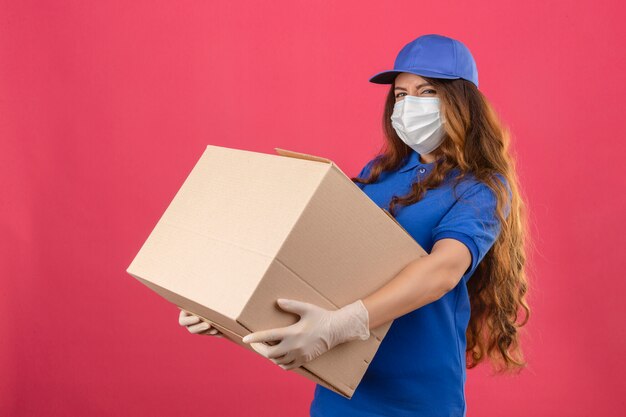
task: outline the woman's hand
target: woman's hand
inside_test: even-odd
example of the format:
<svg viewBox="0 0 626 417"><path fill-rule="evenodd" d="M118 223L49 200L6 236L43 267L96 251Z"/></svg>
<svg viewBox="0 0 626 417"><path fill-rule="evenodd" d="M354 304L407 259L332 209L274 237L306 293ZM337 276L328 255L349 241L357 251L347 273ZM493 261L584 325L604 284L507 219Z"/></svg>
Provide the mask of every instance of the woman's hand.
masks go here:
<svg viewBox="0 0 626 417"><path fill-rule="evenodd" d="M209 335L217 337L223 337L223 335L220 331L213 327L207 322L203 321L200 317L189 313L181 309L179 317L179 324L186 327L189 332L193 334L205 335Z"/></svg>
<svg viewBox="0 0 626 417"><path fill-rule="evenodd" d="M365 340L369 338L369 313L360 299L337 310L328 310L309 303L287 299L278 299L278 305L284 310L301 316L298 322L286 327L260 331L249 334L243 338L243 343L251 343L251 348L286 370L296 368L307 362L311 361L335 346L344 342L358 339ZM281 341L271 347L261 342Z"/></svg>

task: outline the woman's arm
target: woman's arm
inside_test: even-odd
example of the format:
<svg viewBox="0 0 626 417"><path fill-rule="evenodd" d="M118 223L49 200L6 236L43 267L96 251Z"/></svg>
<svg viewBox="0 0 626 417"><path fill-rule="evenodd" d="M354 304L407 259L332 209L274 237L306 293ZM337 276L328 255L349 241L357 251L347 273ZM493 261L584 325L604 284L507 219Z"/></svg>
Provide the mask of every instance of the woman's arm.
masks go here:
<svg viewBox="0 0 626 417"><path fill-rule="evenodd" d="M282 299L277 300L281 309L301 316L297 323L282 328L262 330L246 335L241 341L248 343L259 353L285 369L292 369L312 360L338 344L357 339L365 340L370 337L370 330L422 306L438 299L453 288L470 265L471 255L466 245L452 238L440 238L435 244L431 253L409 264L391 281L364 299L360 299L337 310L328 310L312 304L296 300ZM270 346L264 343L271 341L280 341L280 343Z"/></svg>
<svg viewBox="0 0 626 417"><path fill-rule="evenodd" d="M372 329L437 300L454 288L471 264L471 254L466 245L455 239L444 238L437 241L432 248L431 253L414 261L409 264L389 282L362 300L369 313L369 328Z"/></svg>

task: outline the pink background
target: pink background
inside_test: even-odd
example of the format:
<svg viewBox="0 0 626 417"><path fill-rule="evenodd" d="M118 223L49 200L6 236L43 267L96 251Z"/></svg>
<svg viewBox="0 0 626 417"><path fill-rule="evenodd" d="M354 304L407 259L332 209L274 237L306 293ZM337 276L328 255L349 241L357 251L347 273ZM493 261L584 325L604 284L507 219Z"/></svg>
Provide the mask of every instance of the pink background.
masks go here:
<svg viewBox="0 0 626 417"><path fill-rule="evenodd" d="M421 34L439 33L458 38L468 45L477 60L481 88L511 128L519 173L531 214L533 245L529 267L533 316L522 338L529 368L518 377L491 377L487 367L467 372L468 416L615 416L624 411L626 342L624 297L626 185L624 179L625 15L622 1L431 2L331 1L216 2L212 1L29 1L0 1L0 187L1 191L0 406L1 416L219 416L307 416L315 384L223 340L191 335L177 324L178 308L162 300L124 271L208 143L269 153L278 147L332 158L348 175L355 175L381 144L380 117L387 87L368 83L368 77L391 66L400 47Z"/></svg>

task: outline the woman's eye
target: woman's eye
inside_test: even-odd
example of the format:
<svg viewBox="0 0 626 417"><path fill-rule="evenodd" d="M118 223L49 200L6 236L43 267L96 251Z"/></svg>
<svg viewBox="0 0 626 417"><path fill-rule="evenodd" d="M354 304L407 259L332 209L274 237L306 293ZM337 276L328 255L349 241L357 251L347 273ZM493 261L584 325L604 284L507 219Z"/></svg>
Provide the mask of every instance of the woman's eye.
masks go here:
<svg viewBox="0 0 626 417"><path fill-rule="evenodd" d="M426 89L421 92L420 95L428 94L432 94L437 95L436 90L432 89ZM402 95L406 95L405 91L404 92L399 93L394 97L398 98Z"/></svg>

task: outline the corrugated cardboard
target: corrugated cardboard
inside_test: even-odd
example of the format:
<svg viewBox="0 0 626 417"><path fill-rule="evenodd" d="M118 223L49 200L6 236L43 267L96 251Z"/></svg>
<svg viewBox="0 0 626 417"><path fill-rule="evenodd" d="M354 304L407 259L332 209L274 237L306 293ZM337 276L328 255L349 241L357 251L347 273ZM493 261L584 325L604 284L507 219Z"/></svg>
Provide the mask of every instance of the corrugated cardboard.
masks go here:
<svg viewBox="0 0 626 417"><path fill-rule="evenodd" d="M276 148L276 155L209 145L127 269L128 273L169 301L211 323L233 342L257 354L242 338L250 332L289 325L298 321L298 316L281 310L276 303L277 298L297 299L333 310L366 296L388 282L410 262L427 254L386 210L380 208L330 160ZM358 340L342 344L293 371L350 399L391 324L387 323L371 330L371 337L365 341Z"/></svg>

